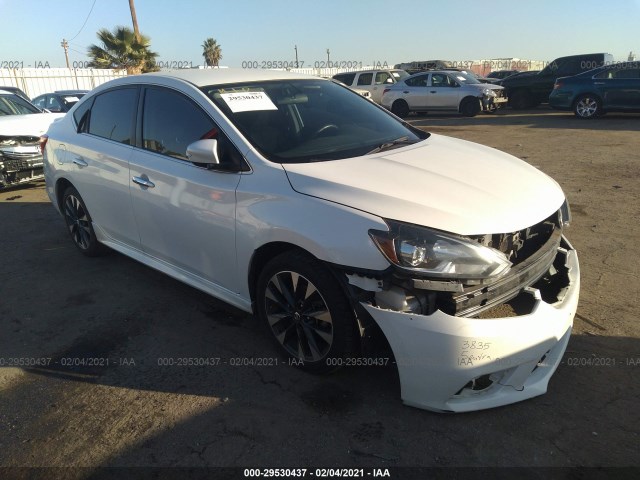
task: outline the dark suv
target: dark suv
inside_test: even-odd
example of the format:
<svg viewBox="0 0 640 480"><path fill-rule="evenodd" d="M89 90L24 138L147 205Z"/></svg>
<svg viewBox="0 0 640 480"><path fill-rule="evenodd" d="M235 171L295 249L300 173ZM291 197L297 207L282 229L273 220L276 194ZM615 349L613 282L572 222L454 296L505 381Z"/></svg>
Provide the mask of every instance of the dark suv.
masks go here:
<svg viewBox="0 0 640 480"><path fill-rule="evenodd" d="M547 103L557 78L571 76L608 64L612 63L613 57L609 54L601 53L560 57L551 62L540 73L529 75L517 75L505 78L498 83L505 87L507 97L512 108L519 109L534 107L542 103Z"/></svg>

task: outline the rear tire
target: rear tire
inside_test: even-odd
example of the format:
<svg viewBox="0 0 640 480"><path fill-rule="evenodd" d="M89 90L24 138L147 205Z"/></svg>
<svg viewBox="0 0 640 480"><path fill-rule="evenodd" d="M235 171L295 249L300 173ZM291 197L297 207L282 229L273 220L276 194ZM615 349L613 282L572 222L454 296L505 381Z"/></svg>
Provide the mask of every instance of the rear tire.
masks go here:
<svg viewBox="0 0 640 480"><path fill-rule="evenodd" d="M406 101L402 100L397 100L393 102L391 110L394 114L401 118L405 118L409 115L410 111L409 107Z"/></svg>
<svg viewBox="0 0 640 480"><path fill-rule="evenodd" d="M83 254L89 257L100 256L106 252L106 247L99 243L96 237L92 224L92 220L84 202L78 192L73 186L69 186L64 192L62 198L61 207L69 233L74 244Z"/></svg>
<svg viewBox="0 0 640 480"><path fill-rule="evenodd" d="M600 99L593 95L588 94L578 97L574 105L574 113L578 118L585 119L590 119L594 118L603 114Z"/></svg>
<svg viewBox="0 0 640 480"><path fill-rule="evenodd" d="M348 300L332 274L324 265L312 257L301 252L285 252L267 263L260 274L257 282L256 297L256 312L259 319L266 327L278 350L291 360L293 365L313 373L324 373L337 369L345 358L356 356L358 349L358 334L357 325L353 311Z"/></svg>

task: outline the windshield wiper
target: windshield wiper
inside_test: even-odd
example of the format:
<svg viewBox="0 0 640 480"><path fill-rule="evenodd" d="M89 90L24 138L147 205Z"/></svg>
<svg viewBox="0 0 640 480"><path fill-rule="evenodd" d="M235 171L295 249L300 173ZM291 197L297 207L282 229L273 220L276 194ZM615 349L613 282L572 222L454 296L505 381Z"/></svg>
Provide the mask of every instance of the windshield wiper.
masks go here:
<svg viewBox="0 0 640 480"><path fill-rule="evenodd" d="M380 145L369 152L366 153L366 155L377 153L386 150L391 149L397 146L402 145L409 145L417 142L413 140L409 140L409 136L404 136L390 142L386 142Z"/></svg>

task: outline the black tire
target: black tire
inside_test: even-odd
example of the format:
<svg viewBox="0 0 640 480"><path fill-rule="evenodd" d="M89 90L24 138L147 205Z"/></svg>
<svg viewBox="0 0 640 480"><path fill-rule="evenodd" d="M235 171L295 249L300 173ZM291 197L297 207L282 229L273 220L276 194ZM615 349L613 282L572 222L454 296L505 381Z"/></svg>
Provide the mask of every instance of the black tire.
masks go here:
<svg viewBox="0 0 640 480"><path fill-rule="evenodd" d="M402 100L397 100L393 102L391 110L394 114L401 118L405 118L409 115L410 111L409 107L406 101Z"/></svg>
<svg viewBox="0 0 640 480"><path fill-rule="evenodd" d="M473 117L477 115L481 110L480 101L476 98L467 98L462 101L460 108L460 113L467 117Z"/></svg>
<svg viewBox="0 0 640 480"><path fill-rule="evenodd" d="M312 373L325 373L336 369L342 364L341 360L356 355L358 350L358 331L353 311L337 281L324 265L313 258L300 252L286 252L274 258L266 264L258 278L256 292L256 313L281 353L293 360L292 364Z"/></svg>
<svg viewBox="0 0 640 480"><path fill-rule="evenodd" d="M597 96L589 94L578 96L574 104L574 113L576 117L583 119L591 119L602 115L603 114L601 102Z"/></svg>
<svg viewBox="0 0 640 480"><path fill-rule="evenodd" d="M105 254L106 248L98 242L92 224L91 217L87 209L85 204L77 190L70 185L64 192L62 197L61 208L70 236L75 246L86 256L93 257Z"/></svg>
<svg viewBox="0 0 640 480"><path fill-rule="evenodd" d="M509 104L513 109L520 110L532 107L536 104L531 97L531 95L525 90L517 90L510 94L509 100Z"/></svg>

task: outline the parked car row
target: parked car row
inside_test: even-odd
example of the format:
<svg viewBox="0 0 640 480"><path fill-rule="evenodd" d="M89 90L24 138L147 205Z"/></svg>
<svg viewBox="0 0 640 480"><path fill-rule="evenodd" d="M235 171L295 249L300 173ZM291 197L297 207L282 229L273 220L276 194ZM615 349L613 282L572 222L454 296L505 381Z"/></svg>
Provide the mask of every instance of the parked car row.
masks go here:
<svg viewBox="0 0 640 480"><path fill-rule="evenodd" d="M404 118L412 112L456 112L468 116L474 116L481 112L492 113L506 105L508 99L504 96L503 87L483 82L471 73L454 69L435 70L416 73L410 76L406 71L393 69L394 70L368 70L357 72L339 73L332 78L352 88L368 89L372 94L372 100L390 110L399 117Z"/></svg>
<svg viewBox="0 0 640 480"><path fill-rule="evenodd" d="M352 88L364 88L372 92L372 99L400 117L405 117L412 112L455 112L471 117L481 112L491 113L508 105L515 109L529 108L545 102L555 109L573 111L579 118L593 118L608 112L640 112L640 92L638 84L640 73L637 62L613 62L611 54L597 53L557 58L542 70L521 72L514 70L499 71L491 74L492 78L482 78L470 72L448 67L423 71L418 70L411 75L402 70L370 70L337 74L333 78Z"/></svg>
<svg viewBox="0 0 640 480"><path fill-rule="evenodd" d="M548 103L556 78L572 76L606 65L613 65L613 57L609 54L601 53L584 54L560 57L551 62L542 70L536 73L513 75L501 80L499 84L505 87L510 106L515 109L522 109L531 108L543 103Z"/></svg>

